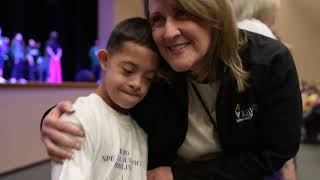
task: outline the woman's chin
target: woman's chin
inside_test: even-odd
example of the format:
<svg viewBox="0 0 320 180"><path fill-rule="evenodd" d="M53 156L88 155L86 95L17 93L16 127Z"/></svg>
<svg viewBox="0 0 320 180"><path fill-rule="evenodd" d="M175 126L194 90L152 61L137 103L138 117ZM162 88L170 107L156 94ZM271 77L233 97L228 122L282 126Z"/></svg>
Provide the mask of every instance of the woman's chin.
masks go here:
<svg viewBox="0 0 320 180"><path fill-rule="evenodd" d="M171 67L174 71L179 72L185 72L190 70L191 69L191 65L184 65L174 64L170 64Z"/></svg>

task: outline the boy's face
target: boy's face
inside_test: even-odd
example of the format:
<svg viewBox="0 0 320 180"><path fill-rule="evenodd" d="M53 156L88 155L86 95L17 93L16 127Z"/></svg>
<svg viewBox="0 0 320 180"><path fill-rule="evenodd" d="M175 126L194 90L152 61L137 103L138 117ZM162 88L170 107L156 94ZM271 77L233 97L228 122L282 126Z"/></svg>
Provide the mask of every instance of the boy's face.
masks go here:
<svg viewBox="0 0 320 180"><path fill-rule="evenodd" d="M104 51L100 51L99 57L101 66L104 71L102 87L106 91L105 95L108 95L104 99L109 102L109 105L113 105L113 108L128 109L134 106L143 99L146 94L155 75L158 65L158 57L156 53L149 49L140 45L136 44L132 42L126 42L121 46L120 50L115 50L111 55ZM105 52L105 58L100 54Z"/></svg>

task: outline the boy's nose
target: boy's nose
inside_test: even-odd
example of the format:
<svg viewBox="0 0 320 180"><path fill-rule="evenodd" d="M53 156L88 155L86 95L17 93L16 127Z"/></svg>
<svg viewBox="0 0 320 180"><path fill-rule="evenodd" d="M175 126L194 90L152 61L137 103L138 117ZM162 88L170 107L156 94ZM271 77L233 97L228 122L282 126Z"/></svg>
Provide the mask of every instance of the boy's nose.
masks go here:
<svg viewBox="0 0 320 180"><path fill-rule="evenodd" d="M130 87L137 91L140 90L141 90L141 89L143 85L143 78L141 77L136 77L138 76L134 77L130 80L129 84L130 86Z"/></svg>

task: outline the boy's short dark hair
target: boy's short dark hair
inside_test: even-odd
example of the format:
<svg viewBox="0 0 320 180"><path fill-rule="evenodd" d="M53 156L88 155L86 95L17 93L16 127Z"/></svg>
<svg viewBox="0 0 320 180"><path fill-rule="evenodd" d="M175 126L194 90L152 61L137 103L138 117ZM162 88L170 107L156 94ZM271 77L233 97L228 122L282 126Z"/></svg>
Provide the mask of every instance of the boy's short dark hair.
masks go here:
<svg viewBox="0 0 320 180"><path fill-rule="evenodd" d="M135 18L130 18L125 20L121 22L114 28L108 41L106 49L108 50L110 54L120 49L124 42L132 42L147 48L155 52L158 52L157 48L153 40L152 35L152 30L150 25L147 19L139 17L133 17Z"/></svg>

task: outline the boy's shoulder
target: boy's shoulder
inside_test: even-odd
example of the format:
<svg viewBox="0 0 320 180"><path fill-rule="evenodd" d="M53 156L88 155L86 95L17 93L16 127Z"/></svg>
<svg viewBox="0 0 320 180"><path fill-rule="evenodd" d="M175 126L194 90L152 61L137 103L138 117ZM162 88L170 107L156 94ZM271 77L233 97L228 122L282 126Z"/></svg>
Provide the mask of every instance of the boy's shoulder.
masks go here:
<svg viewBox="0 0 320 180"><path fill-rule="evenodd" d="M63 120L71 122L77 124L81 124L81 125L86 127L93 128L99 127L99 122L102 117L107 113L106 110L105 105L102 99L97 95L93 93L89 95L82 97L78 97L73 104L73 108L75 109L75 112L71 114L63 114Z"/></svg>
<svg viewBox="0 0 320 180"><path fill-rule="evenodd" d="M73 106L81 107L86 106L87 108L91 108L91 106L93 106L98 103L99 103L100 100L98 99L100 98L97 94L93 93L92 93L87 96L81 96L77 98L73 104Z"/></svg>
<svg viewBox="0 0 320 180"><path fill-rule="evenodd" d="M78 97L73 104L73 106L75 110L75 114L78 114L84 117L88 116L92 116L95 112L94 110L98 111L98 110L103 107L99 105L101 104L99 97L99 96L93 93L87 96L79 97Z"/></svg>

